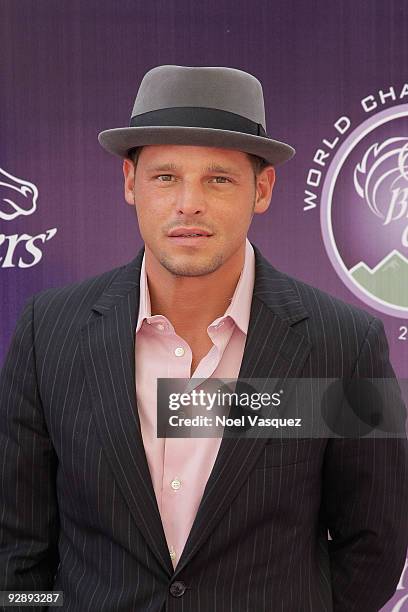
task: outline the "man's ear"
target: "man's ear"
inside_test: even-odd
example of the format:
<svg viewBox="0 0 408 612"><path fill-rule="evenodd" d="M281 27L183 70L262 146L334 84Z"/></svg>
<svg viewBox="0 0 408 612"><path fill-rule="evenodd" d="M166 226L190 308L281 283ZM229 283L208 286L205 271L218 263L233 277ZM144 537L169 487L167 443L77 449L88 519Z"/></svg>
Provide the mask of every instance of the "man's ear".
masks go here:
<svg viewBox="0 0 408 612"><path fill-rule="evenodd" d="M254 213L260 214L264 212L268 209L271 200L273 187L275 183L275 176L276 178L274 167L270 165L265 167L258 175L256 181L256 197L254 209Z"/></svg>
<svg viewBox="0 0 408 612"><path fill-rule="evenodd" d="M134 188L135 170L133 161L127 158L125 158L123 162L124 186L124 193L125 199L127 203L133 206L134 204Z"/></svg>

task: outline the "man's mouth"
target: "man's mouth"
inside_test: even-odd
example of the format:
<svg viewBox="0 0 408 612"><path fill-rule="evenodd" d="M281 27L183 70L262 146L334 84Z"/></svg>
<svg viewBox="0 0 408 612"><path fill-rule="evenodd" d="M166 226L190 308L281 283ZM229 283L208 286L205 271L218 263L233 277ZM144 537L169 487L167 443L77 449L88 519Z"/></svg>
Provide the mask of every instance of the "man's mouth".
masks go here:
<svg viewBox="0 0 408 612"><path fill-rule="evenodd" d="M196 228L179 227L181 228L176 228L170 231L168 234L169 237L210 237L212 234L208 231L201 228L194 227Z"/></svg>
<svg viewBox="0 0 408 612"><path fill-rule="evenodd" d="M180 234L179 237L189 237L202 236L202 234Z"/></svg>

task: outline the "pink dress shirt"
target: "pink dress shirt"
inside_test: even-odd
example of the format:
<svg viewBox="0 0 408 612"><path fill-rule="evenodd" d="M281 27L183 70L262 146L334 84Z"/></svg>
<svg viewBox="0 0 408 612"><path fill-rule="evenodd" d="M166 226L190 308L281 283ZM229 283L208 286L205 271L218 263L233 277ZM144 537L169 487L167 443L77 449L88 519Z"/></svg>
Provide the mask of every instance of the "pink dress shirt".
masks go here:
<svg viewBox="0 0 408 612"><path fill-rule="evenodd" d="M212 470L221 442L221 438L157 438L157 378L190 378L192 351L186 341L177 335L170 321L162 315L151 316L151 304L145 268L145 257L143 257L140 278L140 292L139 313L136 327L135 356L136 393L143 443L173 567L177 565L191 529L208 479ZM191 378L238 378L247 334L255 275L255 259L253 247L246 238L245 262L230 304L223 316L216 319L208 326L207 332L214 345L197 366Z"/></svg>

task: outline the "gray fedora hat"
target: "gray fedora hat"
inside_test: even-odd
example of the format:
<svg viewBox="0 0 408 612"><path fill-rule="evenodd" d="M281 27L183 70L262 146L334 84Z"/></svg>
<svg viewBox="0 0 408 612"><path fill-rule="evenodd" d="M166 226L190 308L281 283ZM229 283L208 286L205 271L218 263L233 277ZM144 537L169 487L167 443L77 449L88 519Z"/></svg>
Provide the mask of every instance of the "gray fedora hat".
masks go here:
<svg viewBox="0 0 408 612"><path fill-rule="evenodd" d="M170 65L162 65L149 70L142 79L133 108L129 127L114 128L100 132L98 136L99 144L109 152L125 158L131 149L138 146L165 144L210 146L238 150L256 155L275 166L288 160L295 154L295 149L287 144L270 138L266 132L264 101L261 83L253 75L237 69L226 67L193 67Z"/></svg>

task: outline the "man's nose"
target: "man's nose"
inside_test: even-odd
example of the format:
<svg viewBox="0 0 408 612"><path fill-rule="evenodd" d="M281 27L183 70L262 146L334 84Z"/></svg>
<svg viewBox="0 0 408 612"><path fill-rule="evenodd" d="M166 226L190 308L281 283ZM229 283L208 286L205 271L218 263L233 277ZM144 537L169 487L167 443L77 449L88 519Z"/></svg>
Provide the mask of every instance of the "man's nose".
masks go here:
<svg viewBox="0 0 408 612"><path fill-rule="evenodd" d="M189 183L184 183L177 192L176 206L177 212L188 215L191 214L197 214L205 211L206 204L205 203L205 196L203 187L200 185Z"/></svg>

